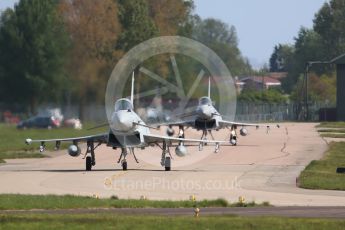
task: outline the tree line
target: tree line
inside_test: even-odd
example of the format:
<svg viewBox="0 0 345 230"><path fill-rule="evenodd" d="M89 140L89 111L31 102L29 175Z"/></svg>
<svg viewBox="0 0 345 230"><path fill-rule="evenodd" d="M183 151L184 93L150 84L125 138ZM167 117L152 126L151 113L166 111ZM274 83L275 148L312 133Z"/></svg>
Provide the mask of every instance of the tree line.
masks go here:
<svg viewBox="0 0 345 230"><path fill-rule="evenodd" d="M315 15L313 21L313 27L309 29L302 27L295 38L293 44L279 44L275 46L269 61L270 71L275 72L288 72L288 76L283 82L283 88L286 93L291 93L291 99L296 100L301 100L301 90L303 90L303 83L302 79L304 74L307 62L312 61L328 61L344 53L345 51L345 0L331 0L325 3ZM310 88L310 93L309 97L314 101L323 101L331 104L335 104L336 92L336 80L333 66L325 64L316 64L311 67L309 76Z"/></svg>
<svg viewBox="0 0 345 230"><path fill-rule="evenodd" d="M201 42L215 51L224 61L234 76L249 73L253 71L247 59L243 57L238 47L238 40L235 27L215 19L202 19L194 13L194 1L174 0L104 0L100 1L88 0L20 0L13 9L9 8L1 13L0 20L0 103L8 105L16 104L24 107L32 114L40 103L76 103L82 107L85 103L94 102L103 103L106 85L112 69L120 58L130 49L141 42L153 37L167 35L178 35L192 38ZM153 64L157 71L170 75L168 71L158 65ZM188 81L188 75L183 75L184 80Z"/></svg>

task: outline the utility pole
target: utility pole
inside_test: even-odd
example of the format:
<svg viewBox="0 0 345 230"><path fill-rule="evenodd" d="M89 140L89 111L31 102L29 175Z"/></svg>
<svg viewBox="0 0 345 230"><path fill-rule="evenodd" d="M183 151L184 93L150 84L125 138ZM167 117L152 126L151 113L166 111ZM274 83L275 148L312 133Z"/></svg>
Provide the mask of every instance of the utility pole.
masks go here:
<svg viewBox="0 0 345 230"><path fill-rule="evenodd" d="M309 104L308 99L308 76L309 68L310 68L312 64L309 62L307 62L305 68L305 93L304 97L305 95L304 102L305 102L304 105L305 112L304 116L306 121L309 120L309 109L308 102Z"/></svg>

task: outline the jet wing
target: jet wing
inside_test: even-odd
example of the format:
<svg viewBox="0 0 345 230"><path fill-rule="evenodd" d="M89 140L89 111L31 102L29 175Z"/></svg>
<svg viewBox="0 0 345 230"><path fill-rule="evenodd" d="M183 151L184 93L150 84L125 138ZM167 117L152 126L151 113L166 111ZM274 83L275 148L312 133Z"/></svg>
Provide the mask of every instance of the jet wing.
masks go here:
<svg viewBox="0 0 345 230"><path fill-rule="evenodd" d="M167 136L163 136L152 134L144 134L144 139L147 144L151 144L160 143L164 141L171 143L177 143L181 142L186 143L201 143L199 142L206 143L210 143L219 144L228 143L227 141L209 140L190 139L184 138L171 137Z"/></svg>
<svg viewBox="0 0 345 230"><path fill-rule="evenodd" d="M193 127L195 124L195 119L191 120L187 120L172 122L163 123L158 125L159 126L180 126Z"/></svg>
<svg viewBox="0 0 345 230"><path fill-rule="evenodd" d="M106 142L108 137L108 133L104 133L102 134L98 134L94 135L77 137L67 138L48 139L33 140L29 138L25 140L25 143L28 144L35 143L53 142L85 142L89 141L102 142Z"/></svg>
<svg viewBox="0 0 345 230"><path fill-rule="evenodd" d="M218 122L221 127L231 127L232 125L241 126L255 126L256 128L263 127L269 128L272 125L268 124L260 124L248 123L234 122L222 120ZM279 127L279 125L276 126Z"/></svg>

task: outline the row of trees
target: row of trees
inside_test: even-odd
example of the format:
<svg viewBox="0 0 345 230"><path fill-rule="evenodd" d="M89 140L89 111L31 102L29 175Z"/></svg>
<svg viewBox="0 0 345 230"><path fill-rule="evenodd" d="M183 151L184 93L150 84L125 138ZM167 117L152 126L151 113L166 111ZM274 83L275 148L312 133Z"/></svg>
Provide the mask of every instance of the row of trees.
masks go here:
<svg viewBox="0 0 345 230"><path fill-rule="evenodd" d="M295 40L294 44L280 44L276 45L270 59L270 71L277 72L288 72L288 76L283 83L283 89L288 93L292 93L292 98L296 100L301 100L300 93L302 83L301 79L305 70L305 66L308 61L328 61L345 52L345 0L332 0L325 3L322 7L315 15L313 22L313 28L309 29L305 28L301 28ZM329 65L313 65L310 71L312 72L309 79L311 83L310 86L311 93L310 97L315 100L328 101L331 103L335 103L335 95L336 81L333 67Z"/></svg>
<svg viewBox="0 0 345 230"><path fill-rule="evenodd" d="M152 37L164 35L179 35L189 37L200 41L211 48L222 58L234 75L244 74L252 71L250 64L242 55L238 47L238 41L235 28L215 19L202 19L193 13L194 6L193 1L175 0L104 0L100 1L88 0L21 0L11 9L6 9L0 16L0 93L1 103L27 105L33 113L38 104L45 102L52 102L65 103L69 101L82 105L88 102L103 102L105 87L111 71L122 55L134 46ZM172 73L166 70L165 74Z"/></svg>
<svg viewBox="0 0 345 230"><path fill-rule="evenodd" d="M284 104L286 103L288 98L281 93L280 89L275 89L261 90L263 91L258 90L248 89L244 89L240 95L239 94L238 100L241 102L248 102L257 103L262 102L260 103L277 104Z"/></svg>

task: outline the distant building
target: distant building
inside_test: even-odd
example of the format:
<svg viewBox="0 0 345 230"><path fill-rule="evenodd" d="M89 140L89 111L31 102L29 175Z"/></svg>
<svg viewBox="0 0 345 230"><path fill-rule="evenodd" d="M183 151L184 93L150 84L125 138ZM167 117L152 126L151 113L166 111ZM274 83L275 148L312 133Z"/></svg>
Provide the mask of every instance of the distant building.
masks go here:
<svg viewBox="0 0 345 230"><path fill-rule="evenodd" d="M211 87L215 87L217 85L214 83L220 83L233 84L234 82L236 89L237 93L240 93L245 87L249 87L258 90L266 90L273 87L280 87L281 85L280 79L281 79L287 76L287 73L279 73L274 72L272 73L268 73L267 76L246 76L240 77L236 76L232 78L230 76L228 77L222 78L217 76L213 76L211 82ZM202 83L206 88L208 84L208 78L203 78ZM225 83L224 81L225 78Z"/></svg>
<svg viewBox="0 0 345 230"><path fill-rule="evenodd" d="M271 72L267 74L267 76L272 78L277 79L279 80L284 78L288 76L286 75L289 73L285 72Z"/></svg>
<svg viewBox="0 0 345 230"><path fill-rule="evenodd" d="M246 76L248 77L243 77L239 79L236 79L236 86L239 92L246 88L249 88L257 90L266 90L270 88L276 87L280 87L282 85L281 84L280 80L277 79L272 77L266 76Z"/></svg>

